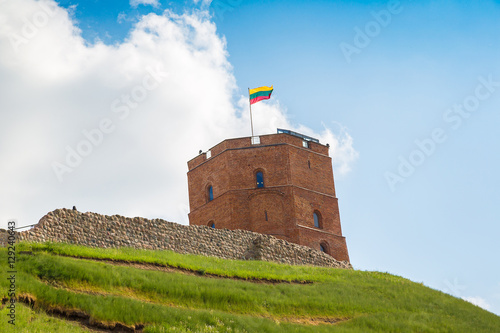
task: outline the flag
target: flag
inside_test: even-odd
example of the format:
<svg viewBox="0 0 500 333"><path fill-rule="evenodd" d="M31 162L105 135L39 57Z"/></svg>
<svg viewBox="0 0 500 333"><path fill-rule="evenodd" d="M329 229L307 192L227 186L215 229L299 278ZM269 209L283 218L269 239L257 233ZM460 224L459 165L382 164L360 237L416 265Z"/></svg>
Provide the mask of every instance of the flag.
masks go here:
<svg viewBox="0 0 500 333"><path fill-rule="evenodd" d="M253 104L263 100L271 99L270 98L273 91L273 86L269 87L265 86L253 89L249 89L249 92L250 104Z"/></svg>

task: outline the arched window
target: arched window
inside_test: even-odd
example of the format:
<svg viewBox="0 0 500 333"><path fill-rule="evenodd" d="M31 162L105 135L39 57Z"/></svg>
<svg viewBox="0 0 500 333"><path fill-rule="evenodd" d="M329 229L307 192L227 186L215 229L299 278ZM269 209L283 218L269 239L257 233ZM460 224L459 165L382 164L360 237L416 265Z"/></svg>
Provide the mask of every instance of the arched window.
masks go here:
<svg viewBox="0 0 500 333"><path fill-rule="evenodd" d="M322 220L321 215L318 211L314 211L313 215L314 221L314 227L318 228L322 228Z"/></svg>
<svg viewBox="0 0 500 333"><path fill-rule="evenodd" d="M256 180L257 188L263 188L264 186L264 176L262 171L258 171L256 174Z"/></svg>
<svg viewBox="0 0 500 333"><path fill-rule="evenodd" d="M207 188L207 202L209 202L213 200L214 199L213 192L213 188L210 184Z"/></svg>
<svg viewBox="0 0 500 333"><path fill-rule="evenodd" d="M320 251L325 253L328 254L329 254L329 247L327 243L325 242L321 242L320 245Z"/></svg>
<svg viewBox="0 0 500 333"><path fill-rule="evenodd" d="M212 221L211 220L208 224L209 227L211 228L215 228L215 223Z"/></svg>

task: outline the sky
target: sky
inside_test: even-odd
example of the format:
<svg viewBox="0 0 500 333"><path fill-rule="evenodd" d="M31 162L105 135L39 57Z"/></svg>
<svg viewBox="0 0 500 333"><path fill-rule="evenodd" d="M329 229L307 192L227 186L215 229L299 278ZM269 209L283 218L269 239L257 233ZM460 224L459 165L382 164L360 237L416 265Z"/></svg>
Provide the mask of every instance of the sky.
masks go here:
<svg viewBox="0 0 500 333"><path fill-rule="evenodd" d="M500 147L500 1L303 1L189 0L172 2L156 0L106 1L0 0L0 228L13 219L19 226L34 225L47 212L64 207L110 215L141 216L188 224L187 161L227 138L250 136L247 88L274 85L272 99L254 104L254 127L257 134L274 134L278 127L300 132L330 144L343 231L354 269L390 272L466 300L500 315L499 221Z"/></svg>

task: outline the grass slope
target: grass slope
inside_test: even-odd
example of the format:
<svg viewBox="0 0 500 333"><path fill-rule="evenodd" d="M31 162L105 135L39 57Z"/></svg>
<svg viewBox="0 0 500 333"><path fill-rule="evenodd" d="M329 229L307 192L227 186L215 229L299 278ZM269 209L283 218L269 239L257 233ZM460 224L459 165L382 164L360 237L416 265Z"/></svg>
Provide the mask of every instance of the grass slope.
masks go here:
<svg viewBox="0 0 500 333"><path fill-rule="evenodd" d="M464 301L400 277L384 273L302 266L293 266L255 261L222 260L218 258L179 254L169 251L149 251L126 248L116 249L100 249L64 244L34 244L20 243L17 250L31 250L36 255L17 255L17 292L32 295L36 300L36 309L75 309L87 313L93 320L108 323L118 322L126 325L145 324L144 332L500 332L500 317ZM133 263L145 263L191 271L198 274L187 274L180 270L167 271L149 270L95 261L90 258L125 261ZM35 318L31 324L35 328L48 322L45 314L22 307L17 317L20 323L26 323L25 315ZM0 252L0 266L7 272L7 252L4 248ZM0 290L5 297L8 280L0 279ZM62 322L59 331L77 331Z"/></svg>
<svg viewBox="0 0 500 333"><path fill-rule="evenodd" d="M15 327L8 323L6 319L9 312L6 307L0 310L0 332L34 333L45 333L49 332L54 333L64 333L71 332L78 333L89 332L82 328L76 323L68 322L64 320L51 317L39 310L37 312L22 304L16 304L16 323Z"/></svg>

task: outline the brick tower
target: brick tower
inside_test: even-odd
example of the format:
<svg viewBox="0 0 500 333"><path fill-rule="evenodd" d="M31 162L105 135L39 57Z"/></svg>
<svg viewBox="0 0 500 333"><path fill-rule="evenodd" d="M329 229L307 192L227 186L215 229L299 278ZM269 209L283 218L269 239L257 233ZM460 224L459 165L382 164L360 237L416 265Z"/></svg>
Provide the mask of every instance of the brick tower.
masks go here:
<svg viewBox="0 0 500 333"><path fill-rule="evenodd" d="M207 225L215 228L242 229L270 235L295 243L326 252L338 260L349 260L345 238L342 236L337 197L335 193L332 164L328 146L320 144L318 140L290 131L278 129L278 134L224 140L205 153L202 153L188 162L188 178L190 209L189 220L191 225Z"/></svg>

